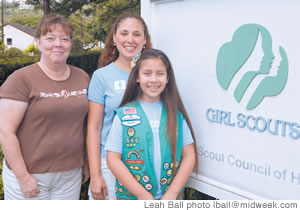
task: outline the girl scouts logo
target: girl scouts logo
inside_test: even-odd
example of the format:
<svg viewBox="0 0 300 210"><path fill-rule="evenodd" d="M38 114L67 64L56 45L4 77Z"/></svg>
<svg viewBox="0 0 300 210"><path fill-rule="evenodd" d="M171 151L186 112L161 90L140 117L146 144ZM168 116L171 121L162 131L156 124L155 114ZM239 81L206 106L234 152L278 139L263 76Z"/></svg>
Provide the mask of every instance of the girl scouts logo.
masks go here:
<svg viewBox="0 0 300 210"><path fill-rule="evenodd" d="M231 41L222 45L217 55L216 70L217 81L223 89L227 90L234 76L244 65L252 54L254 49L257 44L257 40L260 34L261 40L261 47L264 54L260 62L260 65L258 69L249 69L242 77L235 89L234 94L235 100L239 103L247 89L257 75L265 75L264 79L258 85L249 100L246 109L249 110L253 109L262 102L263 98L267 96L276 96L283 90L286 84L288 76L288 59L285 50L279 45L279 51L281 58L275 77L270 75L269 76L274 57L272 46L272 39L268 30L263 26L256 24L245 24L238 28L234 33Z"/></svg>

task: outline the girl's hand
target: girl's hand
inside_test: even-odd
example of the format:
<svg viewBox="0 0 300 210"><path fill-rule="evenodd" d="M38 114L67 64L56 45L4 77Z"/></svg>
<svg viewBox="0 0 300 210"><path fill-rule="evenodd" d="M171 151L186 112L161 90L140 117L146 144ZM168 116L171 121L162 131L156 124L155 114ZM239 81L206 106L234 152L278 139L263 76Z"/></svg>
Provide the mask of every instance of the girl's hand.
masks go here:
<svg viewBox="0 0 300 210"><path fill-rule="evenodd" d="M106 185L102 176L100 176L96 178L95 177L91 177L90 187L91 189L92 196L94 200L104 200L108 194L107 195L107 190Z"/></svg>
<svg viewBox="0 0 300 210"><path fill-rule="evenodd" d="M176 200L178 195L177 193L174 193L168 190L162 197L161 200Z"/></svg>
<svg viewBox="0 0 300 210"><path fill-rule="evenodd" d="M145 193L140 194L142 195L137 196L138 200L154 200L154 198L151 193L147 192Z"/></svg>

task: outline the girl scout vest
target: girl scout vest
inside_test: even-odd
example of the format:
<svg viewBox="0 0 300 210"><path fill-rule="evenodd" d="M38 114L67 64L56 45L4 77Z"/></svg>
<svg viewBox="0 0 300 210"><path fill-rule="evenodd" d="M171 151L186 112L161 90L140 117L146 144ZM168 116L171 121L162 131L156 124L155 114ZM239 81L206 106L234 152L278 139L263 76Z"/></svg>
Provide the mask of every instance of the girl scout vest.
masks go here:
<svg viewBox="0 0 300 210"><path fill-rule="evenodd" d="M181 160L182 148L183 115L177 112L177 123L178 127L177 134L177 140L176 163L173 163L171 152L171 147L168 138L165 134L167 119L167 115L164 106L162 108L159 130L159 134L161 157L161 177L156 177L154 169L154 147L152 130L148 119L141 106L137 101L120 108L116 111L121 122L122 126L122 160L130 172L141 185L154 196L156 195L158 189L156 179L160 179L160 188L163 195L166 192L173 179L173 170L175 166L177 171ZM138 199L132 194L117 180L116 185L116 196L126 199Z"/></svg>

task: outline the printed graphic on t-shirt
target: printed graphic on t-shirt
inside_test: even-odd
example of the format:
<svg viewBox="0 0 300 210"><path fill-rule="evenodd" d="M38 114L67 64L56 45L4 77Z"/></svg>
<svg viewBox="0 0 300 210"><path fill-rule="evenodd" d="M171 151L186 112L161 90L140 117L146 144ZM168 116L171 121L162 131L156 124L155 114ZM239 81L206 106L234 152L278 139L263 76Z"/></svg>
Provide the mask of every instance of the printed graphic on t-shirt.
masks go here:
<svg viewBox="0 0 300 210"><path fill-rule="evenodd" d="M115 91L124 91L126 88L126 81L124 80L118 80L114 81L114 87Z"/></svg>
<svg viewBox="0 0 300 210"><path fill-rule="evenodd" d="M159 121L157 120L150 120L150 125L153 130L158 130L159 126Z"/></svg>
<svg viewBox="0 0 300 210"><path fill-rule="evenodd" d="M66 99L71 96L75 96L86 95L87 93L87 89L84 89L80 90L72 91L62 90L58 93L59 92L52 93L48 93L40 92L40 97L43 98L50 98L48 97L60 98L64 97Z"/></svg>

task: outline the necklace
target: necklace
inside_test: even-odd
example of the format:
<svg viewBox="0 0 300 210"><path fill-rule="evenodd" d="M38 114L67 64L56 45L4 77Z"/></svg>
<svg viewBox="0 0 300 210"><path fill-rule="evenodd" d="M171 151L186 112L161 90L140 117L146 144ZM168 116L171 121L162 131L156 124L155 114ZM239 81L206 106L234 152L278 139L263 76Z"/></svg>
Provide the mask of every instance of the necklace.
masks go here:
<svg viewBox="0 0 300 210"><path fill-rule="evenodd" d="M60 71L56 71L48 70L50 69L45 66L45 65L40 62L38 62L38 64L42 70L47 76L48 77L53 80L58 81L63 81L69 78L70 74L70 67L66 64L62 74Z"/></svg>

